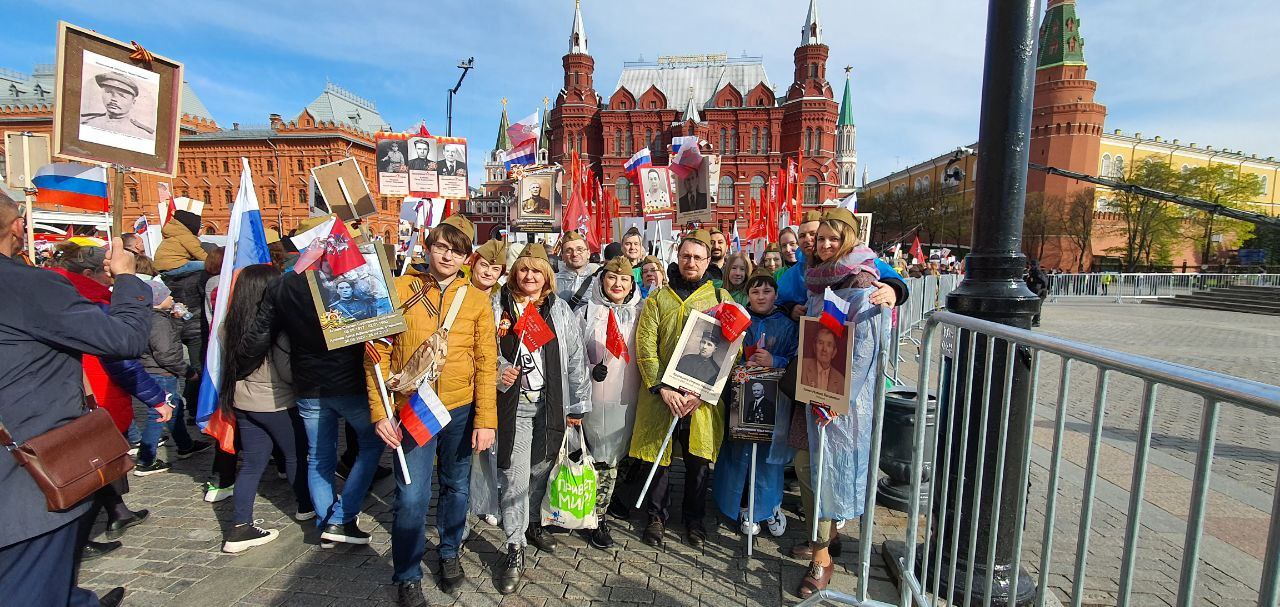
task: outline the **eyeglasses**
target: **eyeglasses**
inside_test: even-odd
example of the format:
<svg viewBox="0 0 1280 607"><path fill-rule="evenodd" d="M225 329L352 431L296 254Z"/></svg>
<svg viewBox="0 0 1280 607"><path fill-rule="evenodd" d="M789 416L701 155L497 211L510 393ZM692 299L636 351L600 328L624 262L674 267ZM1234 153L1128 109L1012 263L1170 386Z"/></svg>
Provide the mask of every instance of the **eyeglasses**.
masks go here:
<svg viewBox="0 0 1280 607"><path fill-rule="evenodd" d="M466 255L466 253L461 252L443 243L436 243L431 246L432 251L436 254L442 256L448 256L461 257Z"/></svg>
<svg viewBox="0 0 1280 607"><path fill-rule="evenodd" d="M679 255L680 262L685 263L700 263L709 259L704 256L699 256L687 254Z"/></svg>

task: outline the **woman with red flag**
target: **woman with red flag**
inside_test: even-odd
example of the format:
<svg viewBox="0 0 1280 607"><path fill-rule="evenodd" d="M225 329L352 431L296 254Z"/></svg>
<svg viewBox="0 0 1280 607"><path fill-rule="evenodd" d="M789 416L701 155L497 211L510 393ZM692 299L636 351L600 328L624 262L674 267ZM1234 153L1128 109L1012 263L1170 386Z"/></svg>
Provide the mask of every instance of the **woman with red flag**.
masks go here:
<svg viewBox="0 0 1280 607"><path fill-rule="evenodd" d="M255 356L248 353L245 345L261 340L271 341L271 334L254 323L259 306L271 282L280 272L269 263L246 266L238 275L222 330L225 347L222 359L222 385L219 391L221 413L234 415L242 462L234 482L234 512L231 527L224 531L223 552L236 553L275 540L279 530L258 528L254 523L253 508L260 481L275 448L283 455L286 475L294 490L297 507L295 520L304 521L316 518L305 469L307 453L306 431L297 409L290 362L289 336L282 332L277 335L265 355Z"/></svg>
<svg viewBox="0 0 1280 607"><path fill-rule="evenodd" d="M553 459L557 456L567 427L580 426L584 415L591 410L591 387L587 379L580 324L567 303L555 295L556 285L545 247L539 243L528 244L512 266L509 279L493 306L499 321L497 454L499 472L503 479L501 507L508 554L497 584L502 595L514 592L525 571L525 548L530 542L542 552L553 553L559 543L537 522L531 520L530 514L539 512Z"/></svg>
<svg viewBox="0 0 1280 607"><path fill-rule="evenodd" d="M639 372L633 355L636 324L643 301L635 284L632 266L624 257L616 257L605 264L601 278L592 289L588 304L578 312L584 336L587 363L592 381L592 410L585 417L583 425L586 439L596 463L597 477L596 512L603 513L609 508L618 476L618 464L628 453L634 423L636 397L639 385ZM612 547L614 543L607 525L607 517L601 516L598 527L588 537L590 545L602 550Z"/></svg>

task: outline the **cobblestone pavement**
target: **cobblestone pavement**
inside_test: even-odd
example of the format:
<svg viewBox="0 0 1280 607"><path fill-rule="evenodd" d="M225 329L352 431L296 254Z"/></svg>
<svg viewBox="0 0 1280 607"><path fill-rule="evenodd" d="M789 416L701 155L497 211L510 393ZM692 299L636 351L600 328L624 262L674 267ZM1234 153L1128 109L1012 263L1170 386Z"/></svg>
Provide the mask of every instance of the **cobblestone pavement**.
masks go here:
<svg viewBox="0 0 1280 607"><path fill-rule="evenodd" d="M134 490L125 499L132 508L150 508L153 518L128 532L121 550L83 566L81 584L101 592L121 584L129 589L126 605L394 605L388 537L395 484L387 479L374 486L361 525L373 532L373 544L321 549L313 526L291 522L292 499L286 484L267 473L255 508L263 526L281 529L281 539L236 556L220 554L219 522L231 518L231 501L210 505L200 500L200 482L207 480L211 457L206 453L175 464L170 473L130 479ZM502 551L500 531L483 523L465 546L466 585L456 598L442 594L430 583L438 562L428 546L428 597L432 605L790 605L806 564L784 555L807 535L796 494L788 493L784 502L790 524L783 538L759 535L752 560L745 559L743 536L718 516L707 545L697 551L679 541L679 513L668 530L666 552L658 552L639 541L636 523L615 524L616 549L597 551L575 535L560 535L561 547L553 554L532 553L526 581L516 594L502 598L492 584ZM1043 332L1271 383L1280 382L1280 326L1266 317L1136 304L1054 304L1045 307ZM1276 421L1228 407L1223 409L1201 556L1197 605L1232 605L1255 602L1277 465ZM1139 543L1134 605L1172 604L1180 573L1187 506L1194 469L1202 404L1192 396L1160 393ZM1083 597L1086 607L1115 604L1142 385L1113 376L1106 414ZM1052 559L1045 579L1057 599L1071 598L1096 371L1077 367L1072 373ZM1038 579L1058 371L1058 361L1045 359L1042 366L1023 565ZM872 598L894 602L897 592L879 552L885 539L903 539L906 518L878 508L868 583ZM848 592L856 590L858 530L854 520L842 532L848 537L832 588ZM673 501L679 499L680 482L672 480ZM437 534L429 525L428 540L433 543Z"/></svg>

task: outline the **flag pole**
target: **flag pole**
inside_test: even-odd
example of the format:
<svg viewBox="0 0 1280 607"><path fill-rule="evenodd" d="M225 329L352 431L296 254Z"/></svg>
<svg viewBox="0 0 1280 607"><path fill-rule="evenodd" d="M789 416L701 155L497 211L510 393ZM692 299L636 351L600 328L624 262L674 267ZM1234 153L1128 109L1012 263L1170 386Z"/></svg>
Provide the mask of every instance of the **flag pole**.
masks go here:
<svg viewBox="0 0 1280 607"><path fill-rule="evenodd" d="M390 420L396 420L384 380L379 360L375 360L374 365L375 377L379 390L386 418ZM410 486L411 480L404 452L403 445L396 446L395 450L405 484Z"/></svg>
<svg viewBox="0 0 1280 607"><path fill-rule="evenodd" d="M668 447L680 417L673 416L670 426L666 434L644 484L638 496L635 507L640 508L660 464L660 462Z"/></svg>
<svg viewBox="0 0 1280 607"><path fill-rule="evenodd" d="M757 455L758 443L752 441L751 446L750 470L748 480L747 542L746 555L749 560L753 553L753 542L755 526L754 514L755 498L756 461Z"/></svg>
<svg viewBox="0 0 1280 607"><path fill-rule="evenodd" d="M821 506L821 492L824 479L823 461L824 457L826 424L819 424L818 431L818 439L816 463L817 469L817 477L814 486L814 503L813 522L811 536L811 543L817 543Z"/></svg>
<svg viewBox="0 0 1280 607"><path fill-rule="evenodd" d="M25 202L25 220L28 261L33 267L37 265L34 238L34 195L35 189L32 183L32 172L29 140L34 135L30 132L22 132L23 174L23 186Z"/></svg>

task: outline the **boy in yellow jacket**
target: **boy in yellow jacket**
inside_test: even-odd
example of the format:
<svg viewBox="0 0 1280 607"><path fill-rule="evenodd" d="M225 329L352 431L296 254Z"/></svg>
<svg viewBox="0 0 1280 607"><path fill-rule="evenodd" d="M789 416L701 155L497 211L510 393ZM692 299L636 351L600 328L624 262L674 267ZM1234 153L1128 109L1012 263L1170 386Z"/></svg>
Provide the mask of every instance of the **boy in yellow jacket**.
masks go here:
<svg viewBox="0 0 1280 607"><path fill-rule="evenodd" d="M436 378L429 370L423 381L429 381L451 416L449 423L425 445L418 445L410 434L402 431L397 421L386 417L371 360L365 362L371 416L379 436L392 448L402 445L412 484L404 484L404 470L397 475L397 494L392 531L393 580L398 586L398 605L426 605L420 585L425 544L425 522L430 503L433 467L437 473L441 492L436 518L440 538L441 584L445 591L452 594L466 578L458 555L468 513L470 470L473 451L481 451L493 445L496 425L496 331L488 295L469 285L460 270L471 254L473 227L468 220L455 214L430 231L425 238L427 265L416 264L394 282L404 309L407 331L394 336L390 345L376 344L384 379L402 371L416 350L443 329L448 332L436 339L448 343L445 358ZM406 395L393 392L397 409L406 403ZM452 323L445 327L459 297Z"/></svg>

